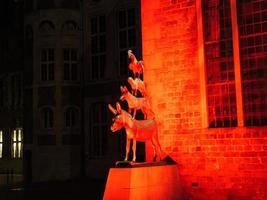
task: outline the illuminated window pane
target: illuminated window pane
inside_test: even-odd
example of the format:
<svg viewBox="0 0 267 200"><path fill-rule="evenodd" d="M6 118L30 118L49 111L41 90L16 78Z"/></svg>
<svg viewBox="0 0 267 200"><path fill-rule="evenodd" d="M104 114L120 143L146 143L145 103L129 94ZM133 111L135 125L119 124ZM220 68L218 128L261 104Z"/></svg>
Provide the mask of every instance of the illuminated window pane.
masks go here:
<svg viewBox="0 0 267 200"><path fill-rule="evenodd" d="M16 142L17 140L17 133L15 129L13 132L12 138L13 142Z"/></svg>
<svg viewBox="0 0 267 200"><path fill-rule="evenodd" d="M4 144L0 143L0 158L2 158L3 154L3 145Z"/></svg>
<svg viewBox="0 0 267 200"><path fill-rule="evenodd" d="M3 141L3 133L4 132L0 131L0 143L4 142Z"/></svg>
<svg viewBox="0 0 267 200"><path fill-rule="evenodd" d="M18 149L17 147L18 153L18 157L21 158L22 156L21 157L22 153L21 155L22 151L22 143L20 142L18 142Z"/></svg>
<svg viewBox="0 0 267 200"><path fill-rule="evenodd" d="M22 130L20 129L15 129L17 130L13 130L12 135L12 145L11 154L12 158L22 158L23 144L22 142L23 138Z"/></svg>
<svg viewBox="0 0 267 200"><path fill-rule="evenodd" d="M12 157L15 158L17 157L17 143L13 143L12 148L13 152L12 150Z"/></svg>
<svg viewBox="0 0 267 200"><path fill-rule="evenodd" d="M4 132L0 131L0 158L4 157L3 156L3 133Z"/></svg>

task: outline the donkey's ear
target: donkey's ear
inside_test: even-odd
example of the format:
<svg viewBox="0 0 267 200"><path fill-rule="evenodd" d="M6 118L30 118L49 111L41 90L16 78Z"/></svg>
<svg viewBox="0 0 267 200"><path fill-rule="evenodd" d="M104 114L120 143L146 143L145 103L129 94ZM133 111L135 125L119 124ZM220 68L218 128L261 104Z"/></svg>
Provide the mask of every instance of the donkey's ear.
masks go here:
<svg viewBox="0 0 267 200"><path fill-rule="evenodd" d="M125 92L129 90L128 89L125 85L123 88Z"/></svg>
<svg viewBox="0 0 267 200"><path fill-rule="evenodd" d="M117 101L116 106L118 113L121 113L122 110L120 105Z"/></svg>
<svg viewBox="0 0 267 200"><path fill-rule="evenodd" d="M120 86L120 87L121 92L125 91L124 90L123 86Z"/></svg>
<svg viewBox="0 0 267 200"><path fill-rule="evenodd" d="M118 113L116 109L111 106L111 104L108 104L108 107L111 112L115 115L117 115L117 113Z"/></svg>

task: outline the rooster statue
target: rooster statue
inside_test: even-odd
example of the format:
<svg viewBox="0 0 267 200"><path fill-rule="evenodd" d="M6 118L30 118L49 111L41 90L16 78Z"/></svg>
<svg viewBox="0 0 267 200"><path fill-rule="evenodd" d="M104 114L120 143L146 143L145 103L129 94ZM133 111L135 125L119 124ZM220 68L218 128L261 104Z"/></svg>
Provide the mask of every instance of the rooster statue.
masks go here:
<svg viewBox="0 0 267 200"><path fill-rule="evenodd" d="M129 64L129 68L132 72L133 70L134 77L136 78L140 78L140 76L143 72L144 70L144 66L143 61L137 61L136 57L135 56L132 52L132 50L128 50L128 56L131 61Z"/></svg>

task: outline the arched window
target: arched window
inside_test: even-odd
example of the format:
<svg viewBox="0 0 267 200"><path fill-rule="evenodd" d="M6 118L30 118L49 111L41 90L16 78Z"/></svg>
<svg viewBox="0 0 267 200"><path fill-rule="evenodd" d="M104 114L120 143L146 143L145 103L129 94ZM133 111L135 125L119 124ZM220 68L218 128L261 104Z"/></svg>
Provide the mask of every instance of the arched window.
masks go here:
<svg viewBox="0 0 267 200"><path fill-rule="evenodd" d="M39 29L40 33L47 33L54 32L55 28L55 24L54 26L53 22L46 20L42 21L39 25Z"/></svg>
<svg viewBox="0 0 267 200"><path fill-rule="evenodd" d="M65 127L70 128L72 128L77 127L78 123L78 110L76 108L70 107L66 109L65 116Z"/></svg>
<svg viewBox="0 0 267 200"><path fill-rule="evenodd" d="M42 111L42 116L43 128L47 129L52 128L53 128L54 124L54 117L53 110L51 108L47 107L48 108L44 108Z"/></svg>

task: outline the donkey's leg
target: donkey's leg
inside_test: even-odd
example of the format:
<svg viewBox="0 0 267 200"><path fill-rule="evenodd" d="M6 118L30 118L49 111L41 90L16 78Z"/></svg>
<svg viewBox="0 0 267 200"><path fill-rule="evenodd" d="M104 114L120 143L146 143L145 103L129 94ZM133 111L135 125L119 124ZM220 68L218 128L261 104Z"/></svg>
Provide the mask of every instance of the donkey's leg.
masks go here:
<svg viewBox="0 0 267 200"><path fill-rule="evenodd" d="M133 139L133 143L132 147L133 153L133 157L132 161L135 162L136 160L136 140Z"/></svg>
<svg viewBox="0 0 267 200"><path fill-rule="evenodd" d="M136 109L135 107L133 115L133 119L135 119L136 113Z"/></svg>
<svg viewBox="0 0 267 200"><path fill-rule="evenodd" d="M126 155L124 161L127 161L128 159L130 148L130 138L127 138L126 143Z"/></svg>
<svg viewBox="0 0 267 200"><path fill-rule="evenodd" d="M162 160L162 150L159 142L157 137L152 137L152 140L155 145L156 154L159 156L159 160Z"/></svg>
<svg viewBox="0 0 267 200"><path fill-rule="evenodd" d="M156 148L155 144L153 140L151 140L152 145L153 149L153 162L155 162L157 157Z"/></svg>

